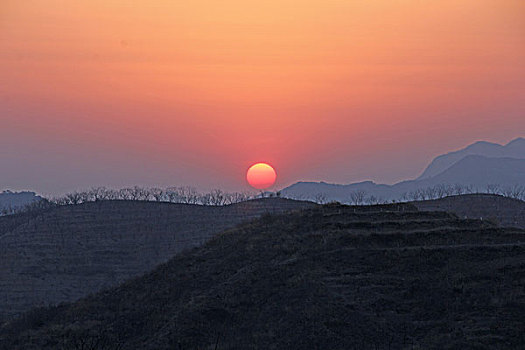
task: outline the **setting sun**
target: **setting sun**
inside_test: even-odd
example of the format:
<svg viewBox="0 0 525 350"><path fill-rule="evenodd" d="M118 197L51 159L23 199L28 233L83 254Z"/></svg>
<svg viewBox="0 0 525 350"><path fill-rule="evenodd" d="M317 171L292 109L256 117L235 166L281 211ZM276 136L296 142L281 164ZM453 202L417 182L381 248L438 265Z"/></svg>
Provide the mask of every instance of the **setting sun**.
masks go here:
<svg viewBox="0 0 525 350"><path fill-rule="evenodd" d="M253 187L257 189L265 189L271 187L275 183L276 177L276 173L273 167L265 163L256 163L248 169L246 177L249 184Z"/></svg>

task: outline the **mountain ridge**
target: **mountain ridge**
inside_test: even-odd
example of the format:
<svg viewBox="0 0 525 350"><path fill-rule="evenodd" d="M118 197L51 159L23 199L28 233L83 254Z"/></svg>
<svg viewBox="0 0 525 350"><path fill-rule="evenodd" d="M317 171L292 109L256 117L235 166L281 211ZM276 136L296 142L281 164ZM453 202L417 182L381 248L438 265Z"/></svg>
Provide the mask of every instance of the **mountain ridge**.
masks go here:
<svg viewBox="0 0 525 350"><path fill-rule="evenodd" d="M352 201L351 197L359 193L365 193L369 198L373 198L377 201L394 201L406 200L407 194L424 191L431 187L442 186L452 186L472 192L484 192L489 187L497 186L501 189L515 187L525 187L525 139L520 137L511 141L504 146L484 141L479 141L461 150L436 157L423 175L415 179L402 181L392 185L378 184L372 181L364 181L347 184L332 184L324 182L311 182L303 181L297 182L281 190L282 195L292 198L316 200L316 198L323 198L328 201L335 200L345 203L361 204ZM481 155L477 153L484 153L498 156ZM491 151L480 152L480 149L487 149ZM441 169L445 163L450 165L445 168ZM425 176L434 172L433 176ZM501 156L504 154L512 156Z"/></svg>
<svg viewBox="0 0 525 350"><path fill-rule="evenodd" d="M440 155L434 158L420 176L415 179L419 180L435 176L444 171L458 161L466 156L473 155L478 155L488 157L520 158L521 159L525 158L525 138L519 137L503 145L485 141L478 141L465 147L465 148Z"/></svg>

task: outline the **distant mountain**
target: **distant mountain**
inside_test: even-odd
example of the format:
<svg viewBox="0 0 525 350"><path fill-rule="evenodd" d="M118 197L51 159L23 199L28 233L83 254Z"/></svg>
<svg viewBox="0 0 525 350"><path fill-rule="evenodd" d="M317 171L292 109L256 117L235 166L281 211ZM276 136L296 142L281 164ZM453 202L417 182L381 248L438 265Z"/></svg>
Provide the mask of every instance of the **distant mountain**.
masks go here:
<svg viewBox="0 0 525 350"><path fill-rule="evenodd" d="M463 158L444 171L435 176L416 181L417 184L426 184L430 185L443 184L453 184L457 183L464 184L469 184L481 188L489 184L497 184L501 186L525 185L525 159L509 158L492 158L474 155L470 155Z"/></svg>
<svg viewBox="0 0 525 350"><path fill-rule="evenodd" d="M441 155L435 158L419 177L417 179L419 180L433 177L441 173L458 161L467 156L476 155L487 157L499 157L525 159L525 138L517 138L506 145L502 145L484 141L480 141L470 145L460 150Z"/></svg>
<svg viewBox="0 0 525 350"><path fill-rule="evenodd" d="M359 193L365 194L368 198L373 197L382 201L399 200L408 193L441 185L469 187L471 191L476 191L484 192L489 186L498 185L501 189L519 186L525 186L525 139L519 138L504 146L485 142L478 142L460 151L437 157L425 172L425 176L391 185L377 184L371 181L360 182L346 185L330 184L323 182L299 182L281 190L284 197L315 200L322 199L326 201L335 200L344 203L353 203L352 197ZM489 154L494 156L476 155L468 155L472 152ZM441 168L445 169L437 173Z"/></svg>
<svg viewBox="0 0 525 350"><path fill-rule="evenodd" d="M19 208L38 200L43 198L39 196L32 192L25 191L23 192L14 192L7 190L0 193L0 216L2 213L2 209L6 208Z"/></svg>
<svg viewBox="0 0 525 350"><path fill-rule="evenodd" d="M0 322L33 307L74 300L144 273L167 260L180 251L198 246L220 231L268 213L279 213L314 206L316 204L277 198L265 198L224 206L208 206L138 201L103 201L51 208L41 212L28 212L0 217Z"/></svg>
<svg viewBox="0 0 525 350"><path fill-rule="evenodd" d="M145 275L73 303L32 311L0 328L0 349L156 349L334 349L522 349L524 342L523 324L525 289L525 230L498 227L488 220L467 220L445 212L419 212L411 203L386 206L356 207L329 205L288 214L268 216L219 234L203 246L183 252Z"/></svg>

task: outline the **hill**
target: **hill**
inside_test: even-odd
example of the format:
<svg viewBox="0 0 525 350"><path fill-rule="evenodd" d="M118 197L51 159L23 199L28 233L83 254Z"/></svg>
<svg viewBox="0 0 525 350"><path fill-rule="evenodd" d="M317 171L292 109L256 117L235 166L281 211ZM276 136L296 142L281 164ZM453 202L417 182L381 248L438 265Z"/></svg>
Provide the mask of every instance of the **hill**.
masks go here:
<svg viewBox="0 0 525 350"><path fill-rule="evenodd" d="M390 349L412 348L433 349L518 349L524 344L523 317L525 305L525 230L502 229L487 221L463 219L444 212L420 212L412 205L357 207L329 205L290 214L266 216L218 235L203 246L179 254L150 273L74 303L34 311L0 328L0 347L23 349L80 349L95 344L97 349Z"/></svg>
<svg viewBox="0 0 525 350"><path fill-rule="evenodd" d="M0 217L0 322L31 308L74 300L149 271L159 264L165 262L175 254L185 249L200 245L216 233L266 213L275 213L308 207L315 204L275 198L267 198L220 207L150 202L126 201L102 201L55 208L44 212L24 213Z"/></svg>
<svg viewBox="0 0 525 350"><path fill-rule="evenodd" d="M492 158L516 158L525 159L525 138L517 138L505 145L498 144L484 141L479 141L460 150L441 155L435 158L418 178L419 180L436 176L445 171L454 164L467 156L477 155Z"/></svg>
<svg viewBox="0 0 525 350"><path fill-rule="evenodd" d="M501 196L482 194L473 194L469 195L452 196L441 199L435 200L412 202L420 211L443 211L456 213L459 217L473 219L490 220L504 227L517 227L525 229L525 202L518 200Z"/></svg>

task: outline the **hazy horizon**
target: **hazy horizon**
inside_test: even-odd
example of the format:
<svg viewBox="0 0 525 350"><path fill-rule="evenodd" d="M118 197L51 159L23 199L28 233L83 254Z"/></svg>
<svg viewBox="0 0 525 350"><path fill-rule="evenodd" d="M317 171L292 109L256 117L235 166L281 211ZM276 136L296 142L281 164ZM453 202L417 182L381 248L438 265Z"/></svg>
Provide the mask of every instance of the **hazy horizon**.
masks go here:
<svg viewBox="0 0 525 350"><path fill-rule="evenodd" d="M109 185L107 184L94 184L83 187L76 187L65 190L61 192L45 192L32 188L0 188L0 192L5 191L29 191L47 197L60 196L69 193L80 191L85 191L94 188L104 187L115 190L137 186L142 187L160 188L165 189L171 187L191 187L202 193L217 190L223 190L235 192L254 193L262 191L247 185L242 188L200 187L190 183L168 183L164 184L152 183L129 183L124 184ZM368 178L349 182L341 182L329 181L325 179L301 179L293 180L286 184L280 186L277 184L267 189L267 191L278 191L298 182L320 182L345 185L371 181L377 184L383 184L392 185L409 180L416 180L431 162L430 160L423 170L413 176L390 183L379 182L373 179ZM510 142L519 138L523 140L523 137L519 136L505 142L500 143L483 140L478 140L470 143L463 147L447 151L435 156L431 160L439 156L462 149L477 142L488 142L504 146Z"/></svg>

